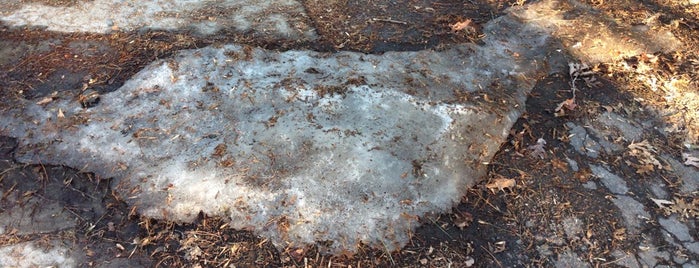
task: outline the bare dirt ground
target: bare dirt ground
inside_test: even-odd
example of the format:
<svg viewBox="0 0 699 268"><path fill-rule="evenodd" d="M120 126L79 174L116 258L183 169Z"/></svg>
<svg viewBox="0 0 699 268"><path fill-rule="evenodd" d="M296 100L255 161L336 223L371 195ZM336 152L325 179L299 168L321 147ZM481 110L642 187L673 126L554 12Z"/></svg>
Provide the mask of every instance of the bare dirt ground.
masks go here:
<svg viewBox="0 0 699 268"><path fill-rule="evenodd" d="M633 42L631 35L662 30L672 33L683 45L674 50L622 55L598 63L575 54L570 48L589 46L579 35L560 35L561 53L566 62L537 84L527 101L527 112L515 125L508 140L490 164L489 177L463 197L463 202L450 213L419 219L423 225L413 234L411 243L396 253L366 247L357 254L342 256L323 256L314 248L289 248L280 252L267 241L247 231L227 229L225 221L201 215L195 224L179 224L142 218L108 189L108 178L99 178L71 167L20 164L12 160L16 142L7 136L0 139L0 211L13 206L35 206L35 214L67 210L74 220L56 233L26 234L11 231L0 235L0 246L32 240L49 241L55 237L87 252L79 266L222 267L655 267L699 267L698 223L699 217L699 160L695 160L699 138L699 18L699 5L690 1L607 1L591 0L587 1L559 1L564 19L588 16L605 21L589 21L593 29L583 33L594 44L597 26L611 28L622 42ZM200 37L186 33L157 32L97 34L64 34L34 29L1 28L0 86L2 98L45 99L58 90L77 90L88 83L101 93L116 90L124 81L154 59L165 57L178 50L234 41L274 49L310 48L323 51L350 50L377 53L394 50L440 49L453 43L477 42L485 35L478 26L500 15L510 6L534 4L538 1L309 1L305 3L310 19L322 39L316 43L273 43L237 33ZM568 67L567 62L590 65ZM45 208L47 203L59 204L54 208Z"/></svg>

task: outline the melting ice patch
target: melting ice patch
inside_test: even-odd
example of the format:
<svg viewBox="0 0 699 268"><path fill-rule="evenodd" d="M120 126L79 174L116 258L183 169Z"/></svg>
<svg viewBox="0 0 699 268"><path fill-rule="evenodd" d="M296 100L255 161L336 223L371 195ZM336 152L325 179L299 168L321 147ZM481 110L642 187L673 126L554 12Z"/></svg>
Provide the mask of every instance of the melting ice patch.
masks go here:
<svg viewBox="0 0 699 268"><path fill-rule="evenodd" d="M322 241L323 249L333 252L354 251L360 243L392 250L406 244L411 231L425 214L444 212L460 200L463 193L486 172L485 164L495 153L524 106L525 97L542 68L533 62L547 51L539 31L504 17L486 27L486 31L499 33L485 39L486 46L462 45L443 51L394 52L378 55L344 52L331 54L308 51L279 52L234 45L183 51L170 58L154 62L128 81L118 90L104 95L97 106L85 110L66 90L48 104L38 105L36 100L20 100L0 108L0 134L17 137L19 142L16 159L29 163L62 164L114 178L114 190L145 216L178 221L192 221L199 213L230 218L232 227L250 229L267 237L279 247L298 247ZM503 66L518 66L516 74L496 72Z"/></svg>
<svg viewBox="0 0 699 268"><path fill-rule="evenodd" d="M302 3L294 0L266 0L262 1L240 0L209 1L193 0L125 1L121 0L92 0L88 1L71 1L70 5L55 6L33 2L21 3L14 1L0 1L0 21L12 26L26 26L45 27L49 30L63 32L90 32L105 33L115 30L125 31L146 30L194 30L200 34L210 35L224 29L235 29L241 32L253 31L259 37L266 38L304 40L314 40L316 36L315 30L309 25Z"/></svg>

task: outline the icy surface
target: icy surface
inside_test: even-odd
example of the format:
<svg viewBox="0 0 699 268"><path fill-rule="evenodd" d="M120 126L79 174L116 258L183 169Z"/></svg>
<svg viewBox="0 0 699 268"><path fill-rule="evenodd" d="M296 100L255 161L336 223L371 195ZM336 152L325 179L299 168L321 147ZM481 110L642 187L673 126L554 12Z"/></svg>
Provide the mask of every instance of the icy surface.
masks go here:
<svg viewBox="0 0 699 268"><path fill-rule="evenodd" d="M50 240L42 243L32 242L26 242L0 247L0 267L76 267L80 261L75 259L70 248L70 242L64 241Z"/></svg>
<svg viewBox="0 0 699 268"><path fill-rule="evenodd" d="M591 165L590 168L593 174L600 179L605 186L613 193L618 194L626 194L629 190L626 184L625 180L612 173L605 168L601 166L595 165Z"/></svg>
<svg viewBox="0 0 699 268"><path fill-rule="evenodd" d="M170 58L152 63L116 91L103 95L97 107L83 109L74 96L60 95L50 103L39 105L36 100L21 101L0 112L0 134L19 138L17 159L26 163L63 164L115 179L114 190L145 216L190 222L200 213L230 217L233 228L253 230L269 238L279 247L296 247L321 241L329 252L354 251L360 243L391 250L405 245L420 216L449 210L486 171L486 166L523 110L525 97L539 75L545 72L542 61L549 45L547 35L508 16L491 21L483 30L489 34L483 46L464 44L442 51L396 52L374 55L346 52L327 54L308 51L272 51L236 45L229 45L184 51Z"/></svg>
<svg viewBox="0 0 699 268"><path fill-rule="evenodd" d="M611 200L620 210L625 221L628 226L633 227L633 229L629 229L629 232L633 233L638 232L638 228L641 227L641 218L650 218L650 215L642 204L631 197L624 195L616 195L616 198Z"/></svg>
<svg viewBox="0 0 699 268"><path fill-rule="evenodd" d="M196 0L177 0L139 1L109 0L101 0L81 1L70 1L71 5L55 6L28 1L27 3L20 4L15 1L0 1L0 21L11 26L45 27L49 30L63 32L91 32L104 33L114 30L132 31L145 29L166 30L193 30L201 34L210 35L222 30L236 30L242 32L253 31L259 39L263 37L312 40L316 38L315 30L308 25L303 5L299 1L287 0L267 0L263 1L241 0L208 1Z"/></svg>

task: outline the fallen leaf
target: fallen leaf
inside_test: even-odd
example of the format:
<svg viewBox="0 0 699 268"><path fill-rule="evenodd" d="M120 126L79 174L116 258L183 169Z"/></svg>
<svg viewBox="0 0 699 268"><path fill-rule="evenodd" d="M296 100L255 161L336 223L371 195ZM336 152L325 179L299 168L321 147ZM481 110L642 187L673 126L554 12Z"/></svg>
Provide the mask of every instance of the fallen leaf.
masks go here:
<svg viewBox="0 0 699 268"><path fill-rule="evenodd" d="M594 75L594 71L591 70L590 66L584 63L577 63L569 62L569 76L572 78L578 78L578 77Z"/></svg>
<svg viewBox="0 0 699 268"><path fill-rule="evenodd" d="M472 267L475 263L475 259L473 259L473 258L469 256L469 258L468 256L464 263L465 267Z"/></svg>
<svg viewBox="0 0 699 268"><path fill-rule="evenodd" d="M626 236L626 229L624 228L619 228L614 231L613 236L615 240L625 240Z"/></svg>
<svg viewBox="0 0 699 268"><path fill-rule="evenodd" d="M592 174L591 170L588 168L583 168L574 174L574 175L580 182L585 183L589 180Z"/></svg>
<svg viewBox="0 0 699 268"><path fill-rule="evenodd" d="M305 257L306 253L304 248L298 248L290 251L289 254L294 260L298 262L301 261Z"/></svg>
<svg viewBox="0 0 699 268"><path fill-rule="evenodd" d="M459 31L468 28L473 28L470 25L472 21L471 19L466 19L466 20L452 24L450 26L453 31Z"/></svg>
<svg viewBox="0 0 699 268"><path fill-rule="evenodd" d="M470 224L473 220L473 216L469 212L463 211L461 211L454 214L458 217L454 220L454 225L461 229L462 229L470 225Z"/></svg>
<svg viewBox="0 0 699 268"><path fill-rule="evenodd" d="M42 105L50 103L52 100L53 102L53 98L49 96L50 97L45 97L36 103L38 105Z"/></svg>
<svg viewBox="0 0 699 268"><path fill-rule="evenodd" d="M568 170L567 165L567 163L559 159L554 159L550 161L553 167L562 171L562 172L566 172Z"/></svg>
<svg viewBox="0 0 699 268"><path fill-rule="evenodd" d="M555 115L556 117L560 117L565 115L565 110L563 110L564 106L567 110L571 110L571 111L577 107L577 105L575 102L575 98L570 98L558 104L556 108L555 109Z"/></svg>
<svg viewBox="0 0 699 268"><path fill-rule="evenodd" d="M572 110L576 108L577 106L577 105L574 98L570 98L572 99L568 99L563 102L562 103L563 107L567 108L568 110Z"/></svg>
<svg viewBox="0 0 699 268"><path fill-rule="evenodd" d="M492 191L491 192L495 193L497 188L497 191L502 191L506 188L510 188L515 186L516 183L514 179L502 178L496 178L492 183L486 184L486 188L487 188Z"/></svg>
<svg viewBox="0 0 699 268"><path fill-rule="evenodd" d="M544 146L547 142L542 138L537 139L537 143L528 147L529 150L532 150L531 155L540 157L542 160L546 156L546 152L544 148Z"/></svg>
<svg viewBox="0 0 699 268"><path fill-rule="evenodd" d="M633 165L635 166L637 170L636 171L637 174L644 174L648 173L649 175L653 170L654 172L654 166L651 164L643 164L641 165Z"/></svg>
<svg viewBox="0 0 699 268"><path fill-rule="evenodd" d="M198 258L203 254L203 250L198 246L196 245L193 247L189 248L187 252L185 254L185 259L192 261L196 260L200 259Z"/></svg>
<svg viewBox="0 0 699 268"><path fill-rule="evenodd" d="M49 95L43 98L35 104L40 105L42 105L47 104L51 102L57 98L58 98L58 93L56 90Z"/></svg>
<svg viewBox="0 0 699 268"><path fill-rule="evenodd" d="M684 218L693 218L691 217L699 218L699 199L695 199L690 202L686 202L684 199L675 197L673 205L666 209L668 213L674 213L679 215Z"/></svg>
<svg viewBox="0 0 699 268"><path fill-rule="evenodd" d="M651 172L656 168L662 169L663 167L659 160L653 155L657 153L657 149L652 146L646 139L644 141L636 143L632 143L626 147L631 150L629 150L629 155L636 158L640 163L634 163L630 161L626 160L626 163L636 168L638 174L642 174Z"/></svg>
<svg viewBox="0 0 699 268"><path fill-rule="evenodd" d="M499 242L495 242L494 245L493 253L498 253L502 252L506 250L506 241L497 241Z"/></svg>
<svg viewBox="0 0 699 268"><path fill-rule="evenodd" d="M684 162L685 165L692 166L699 168L699 158L691 155L687 153L682 153L682 158Z"/></svg>
<svg viewBox="0 0 699 268"><path fill-rule="evenodd" d="M657 206L661 208L665 208L667 204L668 205L672 205L675 204L671 201L660 199L649 198L657 205Z"/></svg>

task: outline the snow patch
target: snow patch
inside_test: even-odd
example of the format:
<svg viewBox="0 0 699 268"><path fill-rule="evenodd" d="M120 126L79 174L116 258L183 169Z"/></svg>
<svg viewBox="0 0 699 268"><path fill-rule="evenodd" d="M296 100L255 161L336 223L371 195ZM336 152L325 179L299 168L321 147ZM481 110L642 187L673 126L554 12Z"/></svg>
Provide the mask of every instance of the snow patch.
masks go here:
<svg viewBox="0 0 699 268"><path fill-rule="evenodd" d="M492 34L484 40L485 46L461 45L442 51L390 52L379 55L344 52L331 54L308 51L279 52L235 45L216 46L180 52L175 56L152 63L114 92L104 94L96 107L84 110L68 92L61 92L52 103L37 105L35 100L24 100L0 112L0 134L17 137L19 142L16 159L29 163L62 164L94 172L101 177L115 177L113 189L145 216L180 221L192 221L201 212L230 218L232 228L251 229L267 237L279 247L295 247L322 241L328 252L354 251L361 243L394 251L405 244L422 215L446 211L459 201L463 193L486 173L486 164L505 139L510 128L523 109L526 96L537 77L546 72L538 61L547 50L547 38L539 31L504 16L484 28ZM499 72L504 69L516 67L517 73ZM56 116L59 109L65 113L64 119Z"/></svg>
<svg viewBox="0 0 699 268"><path fill-rule="evenodd" d="M187 1L173 0L145 1L95 0L93 1L74 1L75 4L67 6L54 6L31 2L23 4L16 10L11 9L16 3L4 1L0 3L0 10L5 10L0 17L0 21L11 26L31 26L46 27L49 31L70 32L86 32L107 33L114 30L124 31L147 30L166 30L170 31L193 30L203 35L210 35L224 29L236 29L242 32L253 31L260 37L285 38L289 39L312 40L317 38L315 30L307 24L305 11L301 2L289 0L273 0L259 1L243 0L210 1L194 0Z"/></svg>
<svg viewBox="0 0 699 268"><path fill-rule="evenodd" d="M77 267L80 262L75 260L69 248L65 245L63 241L56 241L44 242L43 245L39 245L39 242L31 241L0 247L0 267Z"/></svg>

